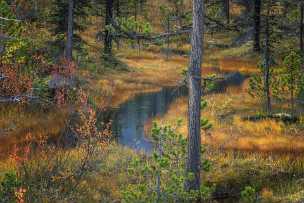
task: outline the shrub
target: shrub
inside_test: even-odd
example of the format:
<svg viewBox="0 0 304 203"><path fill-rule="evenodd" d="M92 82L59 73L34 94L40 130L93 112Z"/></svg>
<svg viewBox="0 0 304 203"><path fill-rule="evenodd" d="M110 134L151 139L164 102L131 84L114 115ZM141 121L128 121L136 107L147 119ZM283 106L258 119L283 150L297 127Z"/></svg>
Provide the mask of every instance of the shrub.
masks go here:
<svg viewBox="0 0 304 203"><path fill-rule="evenodd" d="M250 203L255 202L256 198L256 192L255 188L254 188L250 186L246 186L242 192L241 193L241 199L243 202Z"/></svg>
<svg viewBox="0 0 304 203"><path fill-rule="evenodd" d="M201 185L201 190L197 192L192 191L188 192L184 189L184 181L188 178L192 178L193 174L186 174L185 169L185 162L187 154L187 140L181 134L177 134L175 129L169 126L165 126L161 127L154 123L152 131L152 135L156 148L150 156L143 156L140 158L133 158L130 162L127 172L132 179L132 183L123 188L123 202L186 202L193 201L198 198L207 198L211 192L211 188L205 185ZM210 163L206 160L202 160L203 167L201 167L203 171L208 171L210 168Z"/></svg>
<svg viewBox="0 0 304 203"><path fill-rule="evenodd" d="M0 202L17 202L18 198L19 200L20 195L17 194L20 193L19 187L20 189L21 185L21 182L15 171L12 171L5 174L3 180L1 181L0 194Z"/></svg>

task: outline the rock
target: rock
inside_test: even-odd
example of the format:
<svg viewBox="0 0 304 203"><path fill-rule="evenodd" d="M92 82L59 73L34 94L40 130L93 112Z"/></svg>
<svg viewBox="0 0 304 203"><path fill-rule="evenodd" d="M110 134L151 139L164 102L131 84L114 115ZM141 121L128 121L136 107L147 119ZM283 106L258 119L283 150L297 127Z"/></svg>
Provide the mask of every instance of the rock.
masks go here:
<svg viewBox="0 0 304 203"><path fill-rule="evenodd" d="M71 87L75 86L75 82L76 83L74 78L72 77L65 77L59 74L54 74L53 73L52 78L49 82L48 85L50 89L54 89L66 87Z"/></svg>

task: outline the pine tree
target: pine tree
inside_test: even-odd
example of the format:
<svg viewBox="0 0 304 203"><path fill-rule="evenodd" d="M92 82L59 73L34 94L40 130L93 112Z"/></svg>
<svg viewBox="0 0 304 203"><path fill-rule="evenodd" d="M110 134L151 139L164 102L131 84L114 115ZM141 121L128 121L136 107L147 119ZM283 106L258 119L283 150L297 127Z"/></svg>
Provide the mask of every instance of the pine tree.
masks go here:
<svg viewBox="0 0 304 203"><path fill-rule="evenodd" d="M54 1L53 5L53 9L52 16L50 20L50 24L51 23L54 25L52 29L53 32L58 36L57 39L57 43L56 43L60 51L64 50L65 44L68 28L69 0L52 0ZM79 19L83 19L88 15L87 11L91 9L91 2L86 0L74 0L73 19L73 38L76 43L73 44L73 48L75 48L79 50L81 49L81 45L84 43L79 36L77 31L82 31L86 28L85 24Z"/></svg>
<svg viewBox="0 0 304 203"><path fill-rule="evenodd" d="M186 164L186 170L189 175L189 173L193 174L193 179L187 179L185 183L186 190L190 191L193 190L200 191L200 170L201 164L200 160L201 148L201 134L200 136L201 128L200 122L201 116L201 70L203 51L203 33L204 11L204 6L203 1L199 0L193 0L193 21L192 36L191 45L192 45L188 75L189 100L188 119L188 156Z"/></svg>

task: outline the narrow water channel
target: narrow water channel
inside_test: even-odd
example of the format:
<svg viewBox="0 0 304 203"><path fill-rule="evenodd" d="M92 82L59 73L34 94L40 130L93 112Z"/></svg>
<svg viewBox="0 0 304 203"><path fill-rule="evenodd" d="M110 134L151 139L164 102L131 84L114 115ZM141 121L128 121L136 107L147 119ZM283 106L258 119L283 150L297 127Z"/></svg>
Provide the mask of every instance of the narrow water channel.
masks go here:
<svg viewBox="0 0 304 203"><path fill-rule="evenodd" d="M119 143L126 146L136 150L142 150L148 152L152 150L152 144L145 134L144 126L146 122L158 116L162 116L166 113L168 109L170 104L177 98L186 95L186 91L180 88L165 88L158 92L142 94L128 101L120 106L118 110L114 119L113 126L113 132L117 137Z"/></svg>
<svg viewBox="0 0 304 203"><path fill-rule="evenodd" d="M170 104L180 97L188 95L185 88L165 88L160 91L153 93L145 93L138 96L126 102L119 107L115 112L113 118L113 132L117 139L118 143L136 150L148 152L152 150L153 147L151 142L146 134L144 127L147 122L154 119L157 116L161 116L165 114L169 108ZM214 86L213 90L208 92L208 94L213 93L223 93L229 87L234 86L238 87L242 84L246 77L238 73L229 74L223 76L229 76L225 79L220 81Z"/></svg>

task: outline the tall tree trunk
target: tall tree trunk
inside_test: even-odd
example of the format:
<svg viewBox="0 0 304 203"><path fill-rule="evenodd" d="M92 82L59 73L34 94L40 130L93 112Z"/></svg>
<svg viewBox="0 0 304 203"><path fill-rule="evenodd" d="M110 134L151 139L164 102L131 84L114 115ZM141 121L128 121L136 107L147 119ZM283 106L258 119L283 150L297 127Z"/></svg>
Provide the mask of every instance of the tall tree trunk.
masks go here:
<svg viewBox="0 0 304 203"><path fill-rule="evenodd" d="M116 10L115 8L116 12L116 16L114 17L119 18L121 14L121 12L120 8L121 10L120 5L120 0L116 0L115 3L116 1ZM118 38L116 38L117 48L119 51L120 47L120 39Z"/></svg>
<svg viewBox="0 0 304 203"><path fill-rule="evenodd" d="M68 61L72 61L72 57L73 41L73 20L74 4L74 0L69 0L68 9L68 23L67 40L66 45L65 56Z"/></svg>
<svg viewBox="0 0 304 203"><path fill-rule="evenodd" d="M230 24L230 0L224 0L224 11L226 19L227 24Z"/></svg>
<svg viewBox="0 0 304 203"><path fill-rule="evenodd" d="M194 179L190 180L186 180L185 185L185 190L199 190L200 186L200 157L201 149L200 120L201 112L200 114L201 90L201 66L203 58L203 38L204 4L202 0L193 0L193 26L191 42L192 47L190 59L190 63L188 73L188 86L189 90L188 117L188 155L186 165L186 172L194 174Z"/></svg>
<svg viewBox="0 0 304 203"><path fill-rule="evenodd" d="M260 32L261 16L261 0L254 0L254 51L259 52L260 52Z"/></svg>
<svg viewBox="0 0 304 203"><path fill-rule="evenodd" d="M300 15L301 13L300 21L300 50L302 55L303 55L304 49L304 43L303 39L304 35L304 26L303 22L304 18L304 4L303 0L302 0L300 4Z"/></svg>
<svg viewBox="0 0 304 203"><path fill-rule="evenodd" d="M105 27L106 27L104 43L104 51L105 55L111 55L112 53L112 35L110 29L109 31L109 26L111 26L113 17L113 0L106 0L106 10Z"/></svg>
<svg viewBox="0 0 304 203"><path fill-rule="evenodd" d="M264 77L264 85L265 103L265 109L268 115L269 114L271 113L271 104L270 85L270 33L270 22L269 24L271 0L268 2L266 18L266 28L265 32L266 36L265 43L265 58Z"/></svg>

